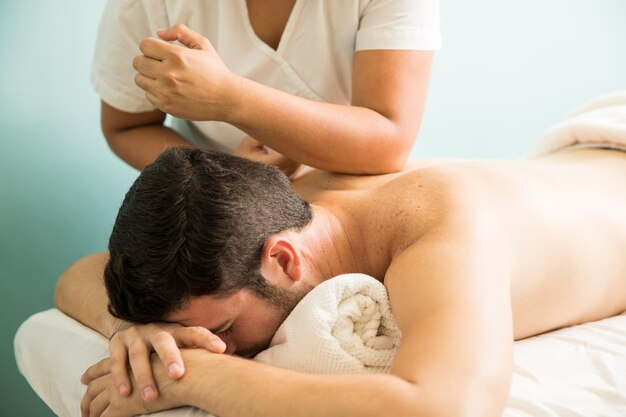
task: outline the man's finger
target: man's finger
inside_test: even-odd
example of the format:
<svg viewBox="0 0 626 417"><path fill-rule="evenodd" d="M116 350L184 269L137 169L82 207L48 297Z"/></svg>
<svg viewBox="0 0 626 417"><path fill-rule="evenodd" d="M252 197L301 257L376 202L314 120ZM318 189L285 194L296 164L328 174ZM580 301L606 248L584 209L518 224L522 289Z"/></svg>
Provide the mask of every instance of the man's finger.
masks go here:
<svg viewBox="0 0 626 417"><path fill-rule="evenodd" d="M173 41L177 40L182 44L188 48L201 50L210 48L210 42L204 37L198 33L192 30L183 24L178 24L169 28L161 30L157 30L157 34L163 41Z"/></svg>
<svg viewBox="0 0 626 417"><path fill-rule="evenodd" d="M128 364L128 358L126 345L116 343L114 344L110 344L109 351L110 358L109 367L112 377L114 385L116 386L119 393L123 396L129 396L132 390L127 368Z"/></svg>
<svg viewBox="0 0 626 417"><path fill-rule="evenodd" d="M87 385L94 380L108 373L109 373L109 358L106 358L89 367L82 375L80 380L83 384Z"/></svg>
<svg viewBox="0 0 626 417"><path fill-rule="evenodd" d="M90 417L90 408L92 401L102 393L106 388L106 382L109 380L106 378L98 378L90 383L81 401L80 408L82 417Z"/></svg>
<svg viewBox="0 0 626 417"><path fill-rule="evenodd" d="M204 327L196 326L192 327L184 327L176 330L173 335L177 341L179 346L194 347L200 347L215 353L223 353L226 349L226 345L224 341Z"/></svg>
<svg viewBox="0 0 626 417"><path fill-rule="evenodd" d="M168 373L169 376L174 379L180 379L184 374L184 365L177 342L171 334L165 331L157 333L152 341L152 345Z"/></svg>
<svg viewBox="0 0 626 417"><path fill-rule="evenodd" d="M115 407L109 405L104 411L101 416L102 417L119 417L119 414L115 412Z"/></svg>
<svg viewBox="0 0 626 417"><path fill-rule="evenodd" d="M89 417L89 405L91 402L92 398L91 398L89 390L86 390L88 391L84 394L80 404L81 417Z"/></svg>
<svg viewBox="0 0 626 417"><path fill-rule="evenodd" d="M91 401L88 407L89 413L89 417L100 417L104 411L110 404L110 399L105 389L93 399Z"/></svg>
<svg viewBox="0 0 626 417"><path fill-rule="evenodd" d="M166 59L172 55L176 50L182 47L175 45L171 44L163 40L154 38L145 38L139 43L139 48L143 55L149 58L161 61Z"/></svg>
<svg viewBox="0 0 626 417"><path fill-rule="evenodd" d="M134 57L132 65L135 70L141 74L152 79L157 79L159 72L159 66L161 63L161 61L141 55Z"/></svg>
<svg viewBox="0 0 626 417"><path fill-rule="evenodd" d="M128 354L130 364L133 374L144 400L147 401L152 401L156 400L158 396L158 392L153 378L150 360L150 353L143 341L137 341L130 346Z"/></svg>

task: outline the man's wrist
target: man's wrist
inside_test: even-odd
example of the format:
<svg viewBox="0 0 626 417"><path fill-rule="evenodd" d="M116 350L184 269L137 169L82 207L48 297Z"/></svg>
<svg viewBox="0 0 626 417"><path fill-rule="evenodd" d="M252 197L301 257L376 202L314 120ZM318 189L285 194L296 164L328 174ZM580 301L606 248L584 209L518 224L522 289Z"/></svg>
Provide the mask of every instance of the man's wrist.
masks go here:
<svg viewBox="0 0 626 417"><path fill-rule="evenodd" d="M186 404L199 408L206 409L207 405L207 393L212 392L211 383L218 382L220 373L217 370L221 362L232 357L222 354L218 354L212 353L203 349L195 348L197 349L181 349L181 354L185 367L185 373L183 377L168 386L168 395L172 400L181 404Z"/></svg>
<svg viewBox="0 0 626 417"><path fill-rule="evenodd" d="M110 340L114 335L120 331L125 329L131 326L131 323L121 320L117 319L109 314L108 312L104 312L101 317L101 322L105 323L103 327L104 333L102 333L106 338Z"/></svg>

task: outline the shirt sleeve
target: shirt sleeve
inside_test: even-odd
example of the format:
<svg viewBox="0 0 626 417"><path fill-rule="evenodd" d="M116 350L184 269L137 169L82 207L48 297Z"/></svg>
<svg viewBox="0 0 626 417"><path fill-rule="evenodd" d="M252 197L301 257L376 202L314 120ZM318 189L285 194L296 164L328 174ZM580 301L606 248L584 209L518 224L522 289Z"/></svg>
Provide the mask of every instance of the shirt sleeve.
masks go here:
<svg viewBox="0 0 626 417"><path fill-rule="evenodd" d="M439 7L439 0L370 0L361 13L359 27L356 36L355 51L379 49L384 50L436 50L441 48L441 41Z"/></svg>
<svg viewBox="0 0 626 417"><path fill-rule="evenodd" d="M100 23L92 66L91 75L91 81L95 90L106 103L120 110L128 112L144 112L156 109L145 97L145 92L135 85L134 81L136 72L132 66L132 61L135 56L140 55L139 44L143 38L153 36L158 27L167 27L167 23L150 17L151 13L150 6L146 1L128 0L108 0L106 7Z"/></svg>

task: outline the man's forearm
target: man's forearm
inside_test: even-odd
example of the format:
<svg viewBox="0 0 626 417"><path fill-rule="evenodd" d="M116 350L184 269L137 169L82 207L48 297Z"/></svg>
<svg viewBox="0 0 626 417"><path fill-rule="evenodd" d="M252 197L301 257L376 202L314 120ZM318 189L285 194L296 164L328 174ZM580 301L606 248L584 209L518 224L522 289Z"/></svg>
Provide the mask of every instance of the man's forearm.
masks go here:
<svg viewBox="0 0 626 417"><path fill-rule="evenodd" d="M178 133L172 129L161 124L140 126L127 129L105 132L110 148L123 160L135 168L141 170L154 161L160 153L171 147L178 146L191 146L191 144Z"/></svg>
<svg viewBox="0 0 626 417"><path fill-rule="evenodd" d="M401 417L406 416L432 415L433 405L413 384L391 375L319 375L296 373L243 359L224 355L213 355L207 352L185 351L183 357L187 366L187 372L181 380L173 383L168 387L179 402L192 405L223 417L285 416L292 417L305 416L309 417L334 415L347 417L356 416L360 417L390 415Z"/></svg>
<svg viewBox="0 0 626 417"><path fill-rule="evenodd" d="M310 100L288 94L241 77L236 97L231 105L233 109L226 121L236 126L264 144L293 160L325 171L370 174L394 172L403 168L417 131L408 133L399 128L394 122L376 111L363 107L332 104Z"/></svg>
<svg viewBox="0 0 626 417"><path fill-rule="evenodd" d="M108 259L108 253L99 253L82 258L67 269L58 280L55 290L55 304L58 309L87 326L97 331L108 338L121 326L126 323L116 319L109 314L107 310L108 299L103 281L103 275L104 267Z"/></svg>

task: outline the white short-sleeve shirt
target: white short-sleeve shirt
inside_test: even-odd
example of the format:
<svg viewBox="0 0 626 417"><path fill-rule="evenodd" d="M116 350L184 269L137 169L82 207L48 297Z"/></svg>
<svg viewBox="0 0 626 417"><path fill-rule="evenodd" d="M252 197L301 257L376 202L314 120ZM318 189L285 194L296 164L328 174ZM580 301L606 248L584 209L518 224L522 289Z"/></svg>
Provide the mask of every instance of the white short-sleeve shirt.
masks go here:
<svg viewBox="0 0 626 417"><path fill-rule="evenodd" d="M154 36L157 29L183 23L209 40L229 69L239 75L285 92L309 99L347 105L351 103L351 80L353 55L355 51L376 49L433 50L440 48L441 42L439 23L439 0L296 0L277 49L272 49L257 37L250 23L245 0L109 0L100 24L91 77L94 88L105 102L118 109L128 112L142 112L154 110L154 106L146 99L144 92L134 84L135 71L132 66L132 59L141 53L137 47L143 38ZM196 145L235 150L246 133L226 123L210 121L206 122L192 122L202 134L196 140Z"/></svg>

